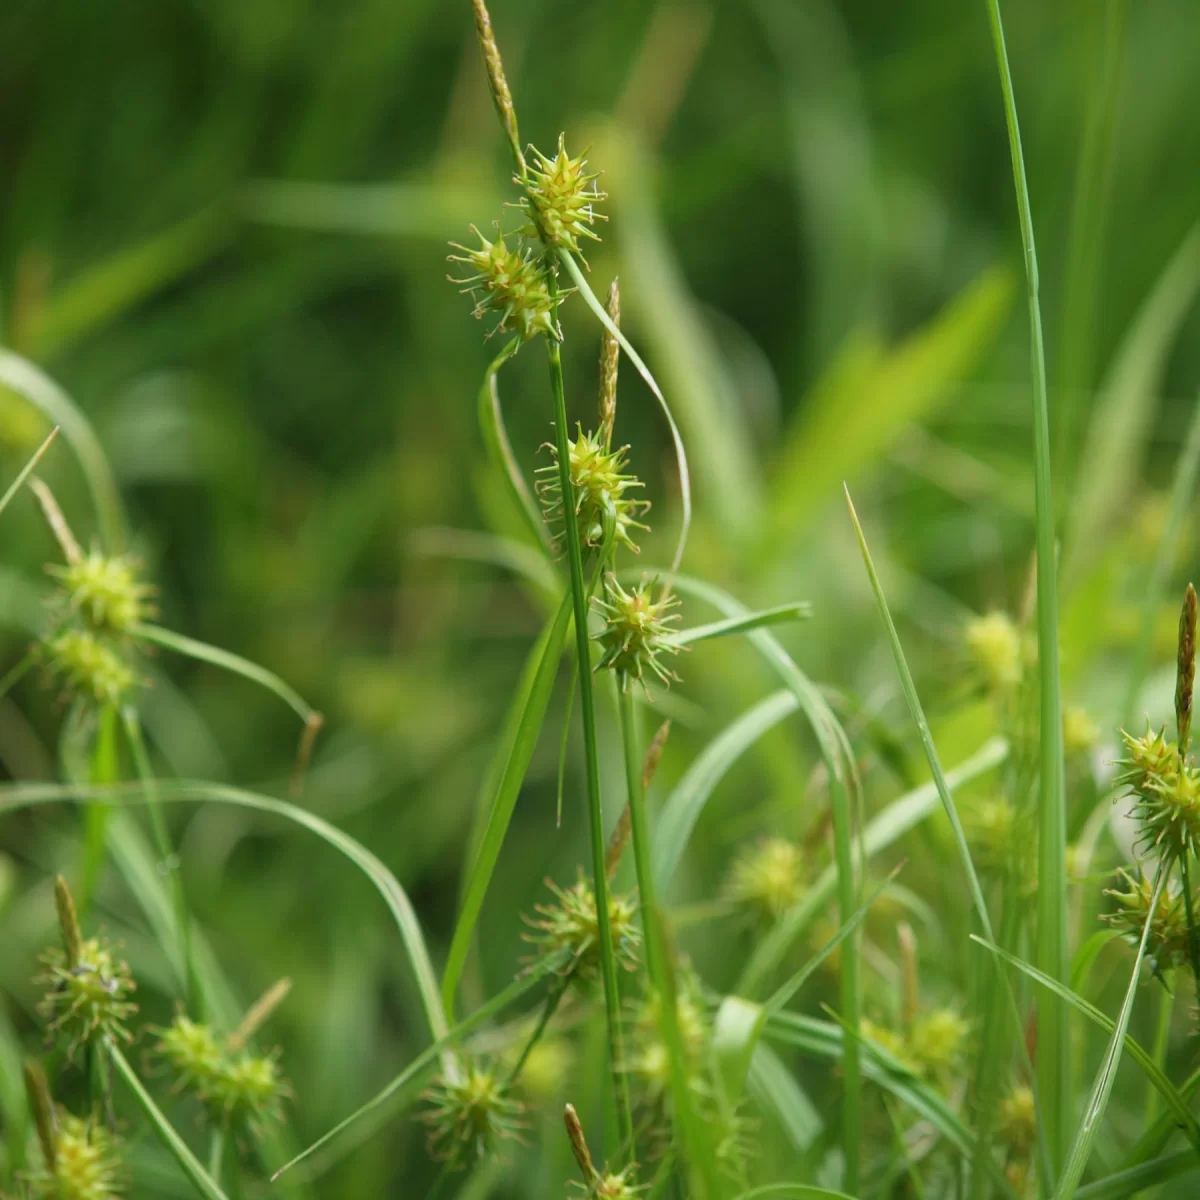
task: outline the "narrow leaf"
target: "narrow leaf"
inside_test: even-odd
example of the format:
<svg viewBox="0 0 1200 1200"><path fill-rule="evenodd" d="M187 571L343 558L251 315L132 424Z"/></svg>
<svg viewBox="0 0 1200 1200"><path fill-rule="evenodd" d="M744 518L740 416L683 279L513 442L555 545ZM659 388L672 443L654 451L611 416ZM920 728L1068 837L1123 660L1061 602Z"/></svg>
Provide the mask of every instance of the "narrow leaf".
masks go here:
<svg viewBox="0 0 1200 1200"><path fill-rule="evenodd" d="M771 609L722 620L680 631L671 640L678 646L690 645L705 640L743 633L767 626L809 618L812 614L811 605L806 602L797 602L778 606Z"/></svg>
<svg viewBox="0 0 1200 1200"><path fill-rule="evenodd" d="M0 499L0 513L4 510L32 474L60 431L60 426L56 425L35 452Z"/></svg>

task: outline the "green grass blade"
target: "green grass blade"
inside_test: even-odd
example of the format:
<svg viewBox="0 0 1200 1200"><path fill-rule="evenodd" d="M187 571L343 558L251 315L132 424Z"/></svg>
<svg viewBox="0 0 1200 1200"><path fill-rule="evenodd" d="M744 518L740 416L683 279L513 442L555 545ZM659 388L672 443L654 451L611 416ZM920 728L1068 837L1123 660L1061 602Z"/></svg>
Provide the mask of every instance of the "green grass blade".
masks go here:
<svg viewBox="0 0 1200 1200"><path fill-rule="evenodd" d="M1200 1169L1200 1162L1194 1150L1186 1150L1126 1169L1081 1187L1075 1193L1076 1200L1127 1200L1156 1185Z"/></svg>
<svg viewBox="0 0 1200 1200"><path fill-rule="evenodd" d="M763 1185L741 1194L738 1200L854 1200L845 1193L810 1185L795 1183L776 1183L778 1184Z"/></svg>
<svg viewBox="0 0 1200 1200"><path fill-rule="evenodd" d="M81 916L86 917L97 887L106 856L106 837L110 806L102 800L88 804L85 815L85 842L81 881L78 902ZM117 783L119 777L119 755L117 738L118 712L112 705L105 705L98 712L89 769L89 783L101 786Z"/></svg>
<svg viewBox="0 0 1200 1200"><path fill-rule="evenodd" d="M595 295L573 256L567 250L560 250L559 254L580 294L600 322L617 341L657 400L667 422L672 439L676 459L681 495L681 528L671 566L672 575L678 570L685 549L692 518L692 504L690 474L687 456L682 437L670 407L657 382L640 356L617 325L610 318L603 304Z"/></svg>
<svg viewBox="0 0 1200 1200"><path fill-rule="evenodd" d="M524 542L481 531L428 526L414 532L406 543L410 551L417 554L486 564L500 568L526 580L541 591L550 593L556 601L562 590L561 581L545 555Z"/></svg>
<svg viewBox="0 0 1200 1200"><path fill-rule="evenodd" d="M687 646L706 640L745 633L772 625L806 619L812 616L811 606L806 601L777 606L773 608L682 630L671 639L675 645Z"/></svg>
<svg viewBox="0 0 1200 1200"><path fill-rule="evenodd" d="M1069 977L1066 853L1066 810L1058 624L1057 570L1045 358L1039 295L1038 261L1015 97L998 0L986 0L1006 117L1027 284L1033 393L1033 439L1037 581L1037 635L1040 690L1040 732L1037 959L1043 970L1064 983ZM1065 1007L1054 998L1038 1012L1038 1090L1052 1171L1062 1166L1070 1117L1070 1043Z"/></svg>
<svg viewBox="0 0 1200 1200"><path fill-rule="evenodd" d="M37 408L52 424L61 428L63 435L72 448L81 467L89 490L105 545L113 553L124 546L125 532L124 514L112 469L91 424L78 406L53 380L32 363L13 352L0 348L0 383L20 394Z"/></svg>
<svg viewBox="0 0 1200 1200"><path fill-rule="evenodd" d="M106 1049L113 1065L131 1091L165 1147L174 1158L197 1192L207 1200L228 1200L227 1196L204 1168L157 1106L120 1050L110 1041L106 1041Z"/></svg>
<svg viewBox="0 0 1200 1200"><path fill-rule="evenodd" d="M1181 1127L1195 1148L1196 1153L1200 1155L1200 1126L1189 1111L1186 1098L1167 1078L1149 1052L1130 1036L1126 1035L1123 1040L1131 1059L1136 1062L1170 1108L1173 1122ZM1019 970L1111 1035L1117 1028L1116 1022L1069 988L1052 979L1035 967L993 944L973 935L974 939L1006 963Z"/></svg>
<svg viewBox="0 0 1200 1200"><path fill-rule="evenodd" d="M708 744L687 770L661 808L654 836L654 868L656 884L664 892L670 884L697 821L706 803L721 780L745 751L798 707L798 702L791 691L784 690L774 693L745 712Z"/></svg>
<svg viewBox="0 0 1200 1200"><path fill-rule="evenodd" d="M832 899L836 885L836 870L830 866L821 873L798 904L780 919L772 931L758 942L738 984L738 993L747 994L757 991L762 982L786 957L792 947L817 917L823 914ZM935 812L942 803L937 785L931 782L922 785L893 802L867 825L862 838L865 856L870 861ZM972 756L948 772L945 777L946 788L951 792L996 769L1008 759L1009 747L1003 739L993 738Z"/></svg>
<svg viewBox="0 0 1200 1200"><path fill-rule="evenodd" d="M1184 444L1177 461L1170 495L1168 511L1142 601L1139 631L1130 663L1130 670L1122 712L1123 724L1129 728L1136 719L1135 709L1148 669L1152 650L1155 619L1174 567L1183 523L1192 503L1200 470L1200 395L1197 396Z"/></svg>
<svg viewBox="0 0 1200 1200"><path fill-rule="evenodd" d="M760 1109L773 1112L792 1147L800 1154L806 1153L824 1129L824 1123L816 1107L772 1047L766 1041L759 1039L751 1059L748 1081L749 1093Z"/></svg>
<svg viewBox="0 0 1200 1200"><path fill-rule="evenodd" d="M306 725L320 720L320 714L314 709L289 685L277 675L263 667L231 652L157 626L148 624L137 624L130 630L134 637L153 643L171 651L220 668L248 679L274 693L295 712Z"/></svg>
<svg viewBox="0 0 1200 1200"><path fill-rule="evenodd" d="M836 887L841 922L848 922L858 905L858 886L853 859L853 825L852 796L859 786L847 736L818 687L800 670L768 628L750 631L747 637L795 697L813 731L828 775L835 848ZM857 1043L852 1040L846 1046L843 1067L844 1102L842 1124L848 1186L857 1191L861 1137L861 1089ZM844 1018L857 1030L860 1011L858 945L853 937L848 952L842 956L841 999ZM748 617L750 610L716 586L681 574L674 581L676 589L709 602L727 617ZM744 978L736 991L750 997ZM753 983L761 982L762 974L750 977ZM767 964L770 970L779 964L777 959Z"/></svg>
<svg viewBox="0 0 1200 1200"><path fill-rule="evenodd" d="M564 967L569 959L569 952L565 951L540 962L421 1052L374 1096L274 1173L272 1182L337 1139L342 1138L353 1127L357 1127L353 1137L345 1139L337 1158L342 1157L363 1143L389 1121L396 1117L410 1097L407 1088L420 1080L442 1055L538 985L543 979ZM321 1165L326 1169L337 1160L332 1158Z"/></svg>
<svg viewBox="0 0 1200 1200"><path fill-rule="evenodd" d="M548 556L554 557L554 548L541 509L535 500L515 459L507 433L500 404L498 374L501 368L519 349L520 339L513 339L500 352L487 369L477 399L479 425L489 460L504 482L511 500L522 517L534 540Z"/></svg>
<svg viewBox="0 0 1200 1200"><path fill-rule="evenodd" d="M564 595L554 620L545 628L527 663L526 671L514 699L496 760L504 765L495 776L496 782L483 833L468 878L442 980L441 997L447 1013L453 1013L456 992L486 893L531 759L541 730L571 622L571 596Z"/></svg>
<svg viewBox="0 0 1200 1200"><path fill-rule="evenodd" d="M60 431L60 426L56 425L35 452L0 499L0 513L2 513L28 479L52 444Z"/></svg>
<svg viewBox="0 0 1200 1200"><path fill-rule="evenodd" d="M1090 1157L1115 1081L1137 993L1145 951L1153 921L1168 874L1166 866L1160 865L1125 997L1112 1033L1110 1043L1097 1074L1086 1106L1070 1148L1056 1194L1056 1200L1072 1200Z"/></svg>

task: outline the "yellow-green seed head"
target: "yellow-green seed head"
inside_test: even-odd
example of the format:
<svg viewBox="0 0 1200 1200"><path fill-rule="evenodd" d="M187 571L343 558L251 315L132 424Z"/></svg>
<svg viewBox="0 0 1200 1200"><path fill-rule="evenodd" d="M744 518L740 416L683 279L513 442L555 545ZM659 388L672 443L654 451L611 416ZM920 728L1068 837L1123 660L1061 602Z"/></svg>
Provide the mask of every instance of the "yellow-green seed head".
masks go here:
<svg viewBox="0 0 1200 1200"><path fill-rule="evenodd" d="M914 1074L921 1074L921 1066L913 1057L905 1037L898 1031L867 1018L863 1018L860 1023L860 1030L863 1037L873 1042L885 1051L903 1067Z"/></svg>
<svg viewBox="0 0 1200 1200"><path fill-rule="evenodd" d="M1017 833L1018 815L1012 803L1002 796L982 800L964 814L964 825L973 852L980 866L992 870L1001 870L1011 861L1018 849Z"/></svg>
<svg viewBox="0 0 1200 1200"><path fill-rule="evenodd" d="M536 905L537 920L525 918L533 931L525 936L546 955L566 950L573 956L564 970L584 984L597 978L600 966L598 913L594 891L580 869L576 884L565 890L550 880L545 881L557 900L554 905ZM610 892L608 896L609 929L615 959L618 965L630 971L637 968L639 937L635 904L632 898Z"/></svg>
<svg viewBox="0 0 1200 1200"><path fill-rule="evenodd" d="M1175 770L1179 757L1177 744L1165 738L1165 726L1155 733L1147 721L1147 731L1141 736L1136 738L1122 729L1121 734L1127 757L1118 761L1117 766L1124 768L1119 780L1138 790L1144 788L1153 780L1168 775Z"/></svg>
<svg viewBox="0 0 1200 1200"><path fill-rule="evenodd" d="M125 1170L119 1143L101 1123L78 1118L60 1110L53 1162L44 1160L40 1168L23 1176L31 1196L46 1200L112 1200L125 1190Z"/></svg>
<svg viewBox="0 0 1200 1200"><path fill-rule="evenodd" d="M906 1039L909 1056L917 1063L923 1073L936 1078L944 1078L952 1073L960 1064L969 1035L969 1025L959 1013L949 1008L935 1008L916 1017Z"/></svg>
<svg viewBox="0 0 1200 1200"><path fill-rule="evenodd" d="M649 503L626 494L644 486L635 476L625 473L628 446L607 451L600 434L584 433L580 426L576 439L569 441L569 469L581 543L597 549L604 544L606 527L612 526L614 545L620 544L636 553L640 550L633 540L633 531L649 529L637 519L649 509ZM549 522L555 523L563 520L562 494L557 446L547 444L555 462L538 469L539 481L537 487Z"/></svg>
<svg viewBox="0 0 1200 1200"><path fill-rule="evenodd" d="M220 1043L209 1025L193 1021L180 1012L169 1027L160 1030L155 1050L171 1067L176 1077L176 1089L207 1093L222 1070L223 1051Z"/></svg>
<svg viewBox="0 0 1200 1200"><path fill-rule="evenodd" d="M132 1038L124 1023L138 1010L130 998L136 990L136 985L127 965L114 957L107 943L98 937L81 942L77 963L70 964L64 951L56 948L46 952L41 959L46 969L34 979L49 988L37 1009L47 1023L47 1035L65 1046L69 1058L81 1046L98 1037L127 1042Z"/></svg>
<svg viewBox="0 0 1200 1200"><path fill-rule="evenodd" d="M1134 813L1140 824L1142 846L1148 850L1152 847L1169 860L1178 860L1186 855L1200 853L1200 771L1183 765L1179 770L1169 775L1149 778L1147 785L1135 795Z"/></svg>
<svg viewBox="0 0 1200 1200"><path fill-rule="evenodd" d="M60 680L68 691L83 695L102 705L118 706L139 684L137 676L114 647L95 633L87 630L68 629L52 636L42 643L42 652L52 675Z"/></svg>
<svg viewBox="0 0 1200 1200"><path fill-rule="evenodd" d="M1093 749L1100 737L1100 729L1087 711L1078 706L1068 706L1063 713L1063 734L1064 750L1067 755L1083 755Z"/></svg>
<svg viewBox="0 0 1200 1200"><path fill-rule="evenodd" d="M80 614L96 629L117 633L127 633L136 625L151 618L154 611L150 599L155 589L139 579L136 560L126 555L106 556L94 547L87 555L64 567L52 566L47 570L62 582L68 606Z"/></svg>
<svg viewBox="0 0 1200 1200"><path fill-rule="evenodd" d="M1007 614L996 611L969 621L964 631L964 643L972 659L991 689L995 691L1007 691L1020 683L1023 671L1021 631Z"/></svg>
<svg viewBox="0 0 1200 1200"><path fill-rule="evenodd" d="M521 1140L523 1106L515 1100L497 1072L481 1061L467 1060L462 1062L458 1078L440 1077L425 1095L429 1106L421 1116L429 1127L428 1144L432 1157L452 1162L457 1169L464 1169L496 1152L504 1141Z"/></svg>
<svg viewBox="0 0 1200 1200"><path fill-rule="evenodd" d="M1137 878L1121 868L1116 873L1122 888L1107 889L1105 893L1113 898L1118 907L1104 917L1135 947L1140 945L1146 922L1150 917L1150 930L1146 945L1146 954L1160 973L1186 964L1189 953L1189 934L1182 894L1167 887L1163 888L1151 918L1151 903L1154 891L1153 882L1139 871Z"/></svg>
<svg viewBox="0 0 1200 1200"><path fill-rule="evenodd" d="M463 292L472 294L476 301L473 315L480 318L490 311L499 314L498 330L515 332L526 342L541 333L561 341L555 314L558 301L551 295L544 266L520 241L516 249L509 248L502 234L492 243L472 224L471 230L480 240L481 245L474 250L453 242L451 247L463 253L449 256L449 261L463 263L473 272L460 279L449 278L462 287Z"/></svg>
<svg viewBox="0 0 1200 1200"><path fill-rule="evenodd" d="M588 173L585 156L571 158L565 150L565 134L560 134L556 156L549 158L533 147L529 147L527 197L520 202L527 212L532 200L533 211L532 232L542 235L553 245L581 256L579 237L600 241L593 227L597 219L608 219L593 207L608 197L595 186L596 173Z"/></svg>
<svg viewBox="0 0 1200 1200"><path fill-rule="evenodd" d="M672 627L680 618L673 610L678 607L678 600L666 589L657 590L657 583L645 581L626 592L613 576L605 579L605 598L596 602L604 621L603 630L595 637L604 651L598 666L616 671L627 689L631 679L646 683L646 675L651 674L667 685L679 677L659 660L663 653L677 654L680 648L675 642Z"/></svg>
<svg viewBox="0 0 1200 1200"><path fill-rule="evenodd" d="M1003 1139L1009 1148L1019 1154L1027 1152L1036 1142L1037 1128L1035 1098L1031 1088L1024 1084L1015 1084L1001 1100L1000 1113L1000 1128Z"/></svg>
<svg viewBox="0 0 1200 1200"><path fill-rule="evenodd" d="M657 992L649 991L635 1009L631 1023L631 1034L627 1048L629 1056L625 1069L638 1083L645 1099L652 1104L664 1100L670 1088L670 1054L662 1038L660 1024L661 1002ZM710 1028L705 1004L698 979L689 968L677 973L676 1018L689 1077L698 1080L709 1044Z"/></svg>
<svg viewBox="0 0 1200 1200"><path fill-rule="evenodd" d="M735 903L748 909L764 921L773 922L799 902L804 890L804 864L801 849L787 839L768 837L742 851L734 861L727 886L727 893Z"/></svg>

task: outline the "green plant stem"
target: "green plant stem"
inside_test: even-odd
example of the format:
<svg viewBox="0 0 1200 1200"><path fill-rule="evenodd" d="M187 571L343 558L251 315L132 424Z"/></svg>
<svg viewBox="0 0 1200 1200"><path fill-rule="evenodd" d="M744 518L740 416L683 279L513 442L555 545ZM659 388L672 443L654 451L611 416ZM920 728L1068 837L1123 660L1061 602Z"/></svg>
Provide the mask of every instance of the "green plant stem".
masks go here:
<svg viewBox="0 0 1200 1200"><path fill-rule="evenodd" d="M507 1086L511 1088L516 1084L527 1061L534 1048L542 1038L570 983L573 974L567 969L561 976L552 982L537 1023L510 1072L507 1081Z"/></svg>
<svg viewBox="0 0 1200 1200"><path fill-rule="evenodd" d="M1170 1036L1171 1021L1174 1011L1175 995L1165 985L1161 991L1155 1038L1151 1052L1153 1060L1160 1069L1164 1067ZM1157 1118L1160 1107L1160 1100L1158 1091L1152 1083L1148 1082L1147 1087L1143 1121L1146 1129L1150 1129Z"/></svg>
<svg viewBox="0 0 1200 1200"><path fill-rule="evenodd" d="M1189 956L1194 978L1200 981L1200 941L1198 937L1194 913L1187 853L1180 858L1181 879L1188 933Z"/></svg>
<svg viewBox="0 0 1200 1200"><path fill-rule="evenodd" d="M177 854L174 848L159 797L158 789L136 709L127 707L122 710L122 720L137 774L144 788L151 824L162 868L169 876L177 936L179 940L185 972L184 982L190 1009L199 1021L207 1019L207 1005L194 956L190 914Z"/></svg>
<svg viewBox="0 0 1200 1200"><path fill-rule="evenodd" d="M660 1033L667 1050L675 1117L681 1127L686 1162L694 1169L689 1176L693 1200L716 1200L718 1192L713 1146L702 1130L697 1130L691 1098L686 1055L679 1026L673 973L661 926L652 861L652 847L642 779L643 755L638 740L631 679L619 678L619 712L631 827L631 832L648 975L658 1001Z"/></svg>
<svg viewBox="0 0 1200 1200"><path fill-rule="evenodd" d="M633 1145L632 1116L627 1079L620 1069L622 1058L619 987L610 931L603 806L600 785L588 623L588 593L584 575L578 524L570 517L575 511L575 498L570 473L570 448L561 357L557 340L545 338L553 397L555 430L563 509L567 517L564 524L575 630L581 717L585 756L585 776L600 956L608 1034L609 1061L620 1144ZM558 296L557 282L552 272L547 273L552 296Z"/></svg>
<svg viewBox="0 0 1200 1200"><path fill-rule="evenodd" d="M1002 88L1025 265L1030 330L1033 400L1038 645L1040 684L1040 773L1038 903L1036 958L1041 969L1057 981L1069 985L1067 918L1065 767L1062 738L1054 516L1044 344L1040 309L1038 267L1030 202L1014 90L998 0L987 0L993 43ZM1070 1046L1066 1007L1061 999L1048 995L1039 1006L1037 1076L1051 1165L1055 1173L1063 1166L1070 1127Z"/></svg>
<svg viewBox="0 0 1200 1200"><path fill-rule="evenodd" d="M105 845L107 831L109 807L105 801L92 801L86 809L84 861L79 899L79 913L82 920L88 912L106 855ZM117 740L118 714L116 708L106 704L99 711L90 767L90 784L102 786L117 783L119 774Z"/></svg>
<svg viewBox="0 0 1200 1200"><path fill-rule="evenodd" d="M210 1141L208 1167L208 1173L215 1179L219 1179L222 1172L225 1144L224 1129L214 1128L210 1134Z"/></svg>

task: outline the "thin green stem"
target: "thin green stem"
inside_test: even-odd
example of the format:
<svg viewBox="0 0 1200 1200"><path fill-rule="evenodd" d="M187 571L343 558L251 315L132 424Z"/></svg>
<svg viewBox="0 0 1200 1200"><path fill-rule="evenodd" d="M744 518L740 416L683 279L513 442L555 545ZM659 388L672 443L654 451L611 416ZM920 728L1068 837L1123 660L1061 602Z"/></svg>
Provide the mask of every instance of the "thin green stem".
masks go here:
<svg viewBox="0 0 1200 1200"><path fill-rule="evenodd" d="M510 1071L506 1085L511 1088L515 1085L530 1055L543 1036L570 983L572 975L571 970L567 970L552 983L537 1022L518 1059Z"/></svg>
<svg viewBox="0 0 1200 1200"><path fill-rule="evenodd" d="M109 807L105 801L92 801L86 808L84 859L79 901L80 917L84 917L89 909L105 858ZM90 783L94 785L109 785L117 782L119 773L117 738L118 712L112 705L105 705L99 711L90 767Z"/></svg>
<svg viewBox="0 0 1200 1200"><path fill-rule="evenodd" d="M622 1058L619 986L610 930L607 874L605 870L606 843L597 746L588 621L588 591L584 575L578 524L571 516L575 511L575 498L570 472L570 450L561 356L557 341L547 336L546 342L554 408L554 418L565 532L575 630L581 716L585 756L585 776L600 957L608 1032L609 1065L612 1075L619 1141L632 1146L632 1116L627 1079L620 1069ZM557 282L552 272L547 273L552 296L558 296Z"/></svg>
<svg viewBox="0 0 1200 1200"><path fill-rule="evenodd" d="M1198 937L1193 908L1193 902L1190 885L1190 874L1186 852L1180 859L1181 878L1188 933L1189 956L1194 978L1200 981L1200 941Z"/></svg>
<svg viewBox="0 0 1200 1200"><path fill-rule="evenodd" d="M194 956L191 922L178 856L173 845L159 797L158 789L137 712L134 708L127 706L122 711L122 720L138 777L144 788L161 869L169 875L174 910L176 934L180 942L185 973L185 984L189 1007L199 1021L207 1017L207 1006Z"/></svg>
<svg viewBox="0 0 1200 1200"><path fill-rule="evenodd" d="M1065 770L1062 736L1054 516L1045 360L1035 240L1015 97L998 0L987 0L993 42L1002 89L1025 264L1030 333L1033 400L1038 647L1040 670L1040 772L1038 906L1036 959L1041 969L1058 982L1069 985L1067 913ZM1064 1162L1070 1130L1070 1046L1066 1004L1058 996L1048 995L1039 1003L1037 1074L1051 1164L1056 1172Z"/></svg>
<svg viewBox="0 0 1200 1200"><path fill-rule="evenodd" d="M218 1180L222 1172L225 1144L224 1130L220 1128L213 1128L210 1133L209 1155L207 1168L209 1175Z"/></svg>
<svg viewBox="0 0 1200 1200"><path fill-rule="evenodd" d="M661 925L652 860L652 848L642 775L643 754L638 739L631 680L620 678L619 711L636 874L649 981L658 999L659 1031L667 1050L674 1110L687 1152L685 1159L694 1169L690 1177L692 1197L714 1200L718 1193L713 1146L702 1130L697 1129L690 1088L686 1052L679 1027L674 976Z"/></svg>
<svg viewBox="0 0 1200 1200"><path fill-rule="evenodd" d="M1168 987L1163 986L1160 997L1155 1038L1151 1052L1153 1060L1160 1069L1164 1067L1170 1036L1171 1022L1174 1010L1175 997ZM1161 1105L1158 1091L1152 1082L1148 1082L1143 1121L1146 1129L1151 1128L1157 1118Z"/></svg>

